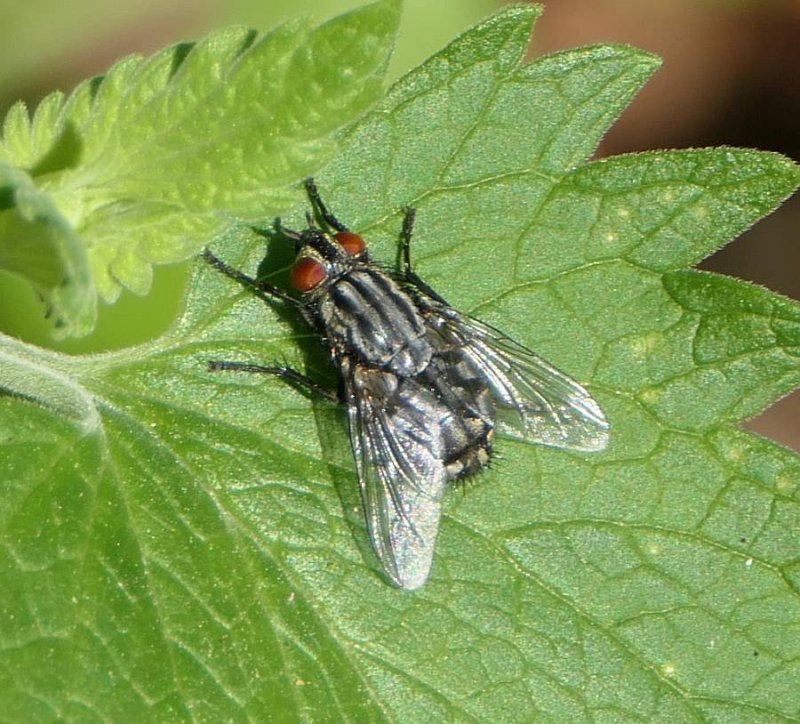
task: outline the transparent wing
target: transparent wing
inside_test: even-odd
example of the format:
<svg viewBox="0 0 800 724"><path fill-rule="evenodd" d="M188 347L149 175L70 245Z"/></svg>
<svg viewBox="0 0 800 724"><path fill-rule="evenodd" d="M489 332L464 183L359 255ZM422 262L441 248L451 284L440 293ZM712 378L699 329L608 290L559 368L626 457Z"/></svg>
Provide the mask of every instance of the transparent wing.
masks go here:
<svg viewBox="0 0 800 724"><path fill-rule="evenodd" d="M426 582L430 569L441 515L441 507L448 477L443 461L440 421L442 414L441 405L431 393L412 380L399 378L388 372L346 362L343 367L352 448L355 456L368 529L373 547L387 574L396 585L411 591Z"/></svg>
<svg viewBox="0 0 800 724"><path fill-rule="evenodd" d="M497 406L499 432L531 442L561 448L582 451L600 451L608 445L609 425L599 405L584 387L528 349L492 327L460 314L448 307L434 303L435 316L430 321L451 344L458 344L488 382Z"/></svg>

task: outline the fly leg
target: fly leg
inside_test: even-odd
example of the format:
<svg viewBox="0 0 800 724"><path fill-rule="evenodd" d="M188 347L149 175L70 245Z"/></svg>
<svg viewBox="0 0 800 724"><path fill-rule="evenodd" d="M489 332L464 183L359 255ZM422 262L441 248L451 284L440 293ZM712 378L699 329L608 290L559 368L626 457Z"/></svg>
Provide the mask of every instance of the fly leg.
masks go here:
<svg viewBox="0 0 800 724"><path fill-rule="evenodd" d="M338 396L308 377L289 367L275 367L221 360L212 360L207 363L209 371L234 371L272 375L283 379L306 392L317 395L334 402L341 401ZM224 262L207 249L203 253L203 259L220 272L233 279L267 303L272 303L277 299L295 307L305 319L306 311L302 304L279 288L262 280L254 279Z"/></svg>
<svg viewBox="0 0 800 724"><path fill-rule="evenodd" d="M407 206L404 211L404 216L402 228L400 234L400 239L403 267L402 273L405 280L428 296L442 304L449 306L447 302L413 271L411 259L411 241L416 215L416 209Z"/></svg>
<svg viewBox="0 0 800 724"><path fill-rule="evenodd" d="M312 395L317 395L331 402L337 403L341 402L340 397L307 376L289 367L272 367L232 361L218 360L211 360L208 364L209 371L232 371L271 375L284 380L295 387Z"/></svg>
<svg viewBox="0 0 800 724"><path fill-rule="evenodd" d="M202 256L205 261L222 273L236 281L267 303L272 303L276 298L295 307L301 307L298 301L279 288L265 281L252 278L218 258L210 250L205 249Z"/></svg>
<svg viewBox="0 0 800 724"><path fill-rule="evenodd" d="M315 183L314 179L310 177L304 183L307 194L312 205L326 223L331 227L340 232L349 230L328 208L322 199Z"/></svg>

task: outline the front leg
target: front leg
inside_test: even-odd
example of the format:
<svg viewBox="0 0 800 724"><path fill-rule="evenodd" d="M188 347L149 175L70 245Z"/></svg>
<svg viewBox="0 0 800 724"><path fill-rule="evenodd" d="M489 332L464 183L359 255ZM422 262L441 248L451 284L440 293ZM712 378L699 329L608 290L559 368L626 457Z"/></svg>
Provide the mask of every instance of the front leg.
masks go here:
<svg viewBox="0 0 800 724"><path fill-rule="evenodd" d="M237 282L267 303L271 303L278 299L297 308L302 309L301 303L279 288L263 280L254 279L228 264L212 253L209 249L205 249L202 256L205 261L219 271Z"/></svg>
<svg viewBox="0 0 800 724"><path fill-rule="evenodd" d="M310 177L305 180L304 185L308 196L312 206L315 210L330 227L340 232L349 230L329 209L322 199L315 182L313 178Z"/></svg>

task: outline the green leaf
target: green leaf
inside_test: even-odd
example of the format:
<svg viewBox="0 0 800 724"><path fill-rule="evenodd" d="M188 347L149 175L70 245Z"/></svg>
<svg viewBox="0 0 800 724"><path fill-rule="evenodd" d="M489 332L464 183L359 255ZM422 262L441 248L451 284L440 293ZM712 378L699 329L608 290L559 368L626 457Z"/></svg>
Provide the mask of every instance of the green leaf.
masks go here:
<svg viewBox="0 0 800 724"><path fill-rule="evenodd" d="M60 336L89 334L94 325L97 311L96 294L91 274L88 254L82 239L48 195L37 188L33 179L23 171L0 161L0 197L6 197L0 203L0 268L27 278L45 301L56 331Z"/></svg>
<svg viewBox="0 0 800 724"><path fill-rule="evenodd" d="M170 332L152 344L105 355L68 358L2 338L0 417L0 704L9 719L210 720L533 720L776 721L800 717L797 628L800 624L800 458L734 426L800 383L800 306L744 282L686 269L779 205L800 182L798 168L775 154L729 149L649 153L586 163L599 139L658 65L651 55L623 46L588 47L521 64L538 7L508 6L398 83L376 109L344 135L341 150L316 179L337 215L368 236L377 259L392 263L403 205L419 209L414 251L419 274L458 307L497 325L591 387L611 419L613 440L606 453L577 455L499 439L497 463L464 491L449 495L430 582L414 594L393 589L380 578L364 530L343 409L301 395L277 379L207 372L209 358L287 363L334 384L317 336L281 309L265 305L208 266L198 263L181 318ZM223 259L252 273L263 259L263 240L244 227L217 236L211 246ZM275 242L262 266L283 285L292 250ZM307 205L301 202L286 217L286 225L301 226Z"/></svg>
<svg viewBox="0 0 800 724"><path fill-rule="evenodd" d="M188 259L235 218L249 222L270 217L299 199L298 190L287 188L332 157L339 133L377 99L400 9L394 0L383 0L314 28L303 22L287 23L260 38L245 28L222 30L197 43L174 46L148 59L129 57L116 64L105 77L83 83L68 99L56 92L43 101L30 122L22 105L15 106L6 118L0 152L0 263L10 256L15 262L4 267L28 278L56 309L62 336L88 334L94 325L95 289L105 301L115 301L123 286L141 295L149 292L153 265ZM39 200L34 217L27 211L19 182L2 171L7 166L25 181ZM46 255L52 268L45 279L30 257ZM58 291L63 279L81 292L77 301ZM67 248L66 239L79 242L80 249Z"/></svg>

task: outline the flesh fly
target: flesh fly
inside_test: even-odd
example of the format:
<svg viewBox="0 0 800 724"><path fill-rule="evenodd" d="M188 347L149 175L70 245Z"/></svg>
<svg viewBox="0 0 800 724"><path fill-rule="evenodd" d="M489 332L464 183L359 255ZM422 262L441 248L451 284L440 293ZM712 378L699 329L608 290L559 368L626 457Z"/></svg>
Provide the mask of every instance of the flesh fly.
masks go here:
<svg viewBox="0 0 800 724"><path fill-rule="evenodd" d="M577 451L601 451L608 444L609 426L597 402L581 385L500 331L455 310L412 270L410 248L415 211L407 208L400 236L403 263L400 271L388 270L371 259L365 240L336 218L322 200L312 178L305 185L313 212L307 214L308 228L299 232L278 225L278 233L294 242L296 255L289 279L298 297L266 282L249 277L206 251L204 257L212 266L247 287L265 301L289 304L323 338L341 381L336 395L295 369L227 361L210 361L211 370L245 371L277 376L316 394L341 402L347 407L350 437L370 541L389 580L408 591L420 587L429 577L447 484L472 476L487 466L492 456L497 432L529 442Z"/></svg>

